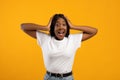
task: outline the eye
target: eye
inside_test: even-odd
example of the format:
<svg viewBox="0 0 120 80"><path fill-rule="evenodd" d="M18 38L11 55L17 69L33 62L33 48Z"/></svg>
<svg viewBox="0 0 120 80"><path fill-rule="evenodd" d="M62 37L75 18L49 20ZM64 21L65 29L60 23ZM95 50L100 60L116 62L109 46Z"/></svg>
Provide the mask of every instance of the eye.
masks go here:
<svg viewBox="0 0 120 80"><path fill-rule="evenodd" d="M58 27L60 25L58 23L54 25Z"/></svg>
<svg viewBox="0 0 120 80"><path fill-rule="evenodd" d="M63 24L63 26L66 26L66 24Z"/></svg>

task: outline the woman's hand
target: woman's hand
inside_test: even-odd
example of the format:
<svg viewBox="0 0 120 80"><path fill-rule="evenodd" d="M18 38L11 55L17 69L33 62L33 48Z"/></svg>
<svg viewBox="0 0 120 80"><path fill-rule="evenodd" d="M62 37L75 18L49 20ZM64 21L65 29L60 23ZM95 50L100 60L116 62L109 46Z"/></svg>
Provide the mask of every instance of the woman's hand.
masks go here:
<svg viewBox="0 0 120 80"><path fill-rule="evenodd" d="M67 20L70 27L70 29L79 30L83 32L83 34L82 41L86 40L92 37L96 34L98 30L95 28L88 26L75 26L71 24L70 20L66 17Z"/></svg>
<svg viewBox="0 0 120 80"><path fill-rule="evenodd" d="M70 20L65 16L65 18L67 19L68 25L70 26L70 30L71 29L74 27Z"/></svg>

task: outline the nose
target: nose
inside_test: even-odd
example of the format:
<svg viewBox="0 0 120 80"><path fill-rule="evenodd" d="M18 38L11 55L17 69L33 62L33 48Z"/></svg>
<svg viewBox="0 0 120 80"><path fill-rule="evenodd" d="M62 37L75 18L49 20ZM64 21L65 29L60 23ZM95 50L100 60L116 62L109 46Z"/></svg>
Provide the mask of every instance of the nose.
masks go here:
<svg viewBox="0 0 120 80"><path fill-rule="evenodd" d="M61 23L59 27L62 28L63 26Z"/></svg>
<svg viewBox="0 0 120 80"><path fill-rule="evenodd" d="M61 29L65 27L61 24L60 24L56 26L58 27L57 28Z"/></svg>
<svg viewBox="0 0 120 80"><path fill-rule="evenodd" d="M61 24L59 27L60 30L64 28Z"/></svg>

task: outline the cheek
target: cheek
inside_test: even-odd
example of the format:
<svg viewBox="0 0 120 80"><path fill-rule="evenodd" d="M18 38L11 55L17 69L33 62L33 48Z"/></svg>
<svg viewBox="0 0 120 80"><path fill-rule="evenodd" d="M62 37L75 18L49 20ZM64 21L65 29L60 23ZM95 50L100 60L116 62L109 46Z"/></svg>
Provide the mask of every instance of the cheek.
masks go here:
<svg viewBox="0 0 120 80"><path fill-rule="evenodd" d="M55 27L54 32L56 35L56 30L57 30Z"/></svg>
<svg viewBox="0 0 120 80"><path fill-rule="evenodd" d="M67 27L63 28L67 31Z"/></svg>
<svg viewBox="0 0 120 80"><path fill-rule="evenodd" d="M64 28L67 30L67 27Z"/></svg>
<svg viewBox="0 0 120 80"><path fill-rule="evenodd" d="M54 28L54 32L56 32L56 30L58 29Z"/></svg>
<svg viewBox="0 0 120 80"><path fill-rule="evenodd" d="M54 31L58 29L57 28L55 25L54 30Z"/></svg>

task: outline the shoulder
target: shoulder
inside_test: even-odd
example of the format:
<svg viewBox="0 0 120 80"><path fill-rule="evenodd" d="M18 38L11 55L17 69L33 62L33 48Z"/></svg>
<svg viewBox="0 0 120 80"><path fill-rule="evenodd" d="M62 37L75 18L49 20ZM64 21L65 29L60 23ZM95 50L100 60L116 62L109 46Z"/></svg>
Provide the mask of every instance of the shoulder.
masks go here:
<svg viewBox="0 0 120 80"><path fill-rule="evenodd" d="M50 40L51 38L52 37L48 34L44 32L40 31L36 31L36 35L38 44L41 46L43 46L43 44L44 44Z"/></svg>
<svg viewBox="0 0 120 80"><path fill-rule="evenodd" d="M74 34L70 34L68 38L70 42L70 44L73 44L73 46L76 46L74 47L79 48L81 45L83 33L82 32L80 33Z"/></svg>
<svg viewBox="0 0 120 80"><path fill-rule="evenodd" d="M49 37L51 36L47 33L39 30L36 31L36 36L39 37L43 37L41 36L45 37Z"/></svg>
<svg viewBox="0 0 120 80"><path fill-rule="evenodd" d="M70 33L69 38L82 38L83 34L82 31L81 33L71 34Z"/></svg>

